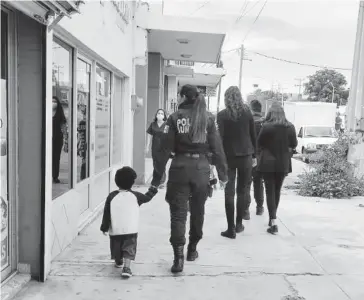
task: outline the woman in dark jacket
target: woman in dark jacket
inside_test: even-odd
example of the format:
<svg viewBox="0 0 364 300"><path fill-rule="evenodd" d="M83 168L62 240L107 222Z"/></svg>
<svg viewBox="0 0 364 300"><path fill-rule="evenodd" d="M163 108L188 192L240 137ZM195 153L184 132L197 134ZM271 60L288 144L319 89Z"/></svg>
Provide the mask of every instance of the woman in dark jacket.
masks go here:
<svg viewBox="0 0 364 300"><path fill-rule="evenodd" d="M227 230L221 233L221 236L234 239L237 233L244 231L243 219L250 220L249 207L251 201L250 194L250 189L252 177L252 170L254 162L256 163L255 155L256 149L256 137L254 120L251 112L249 106L243 103L242 95L238 87L233 86L228 88L225 94L225 109L218 113L217 118L217 122L228 164L228 182L225 189L225 207L228 226ZM236 188L237 200L236 224L234 219L235 201L235 190L236 176L237 182Z"/></svg>
<svg viewBox="0 0 364 300"><path fill-rule="evenodd" d="M257 142L258 148L261 149L258 167L258 171L262 173L264 180L266 192L267 204L270 218L268 232L274 234L278 232L278 227L276 224L276 214L280 199L281 190L284 180L288 173L292 172L291 158L293 149L297 147L297 140L295 128L291 123L287 121L283 108L279 103L273 103L267 115L266 120L259 134Z"/></svg>

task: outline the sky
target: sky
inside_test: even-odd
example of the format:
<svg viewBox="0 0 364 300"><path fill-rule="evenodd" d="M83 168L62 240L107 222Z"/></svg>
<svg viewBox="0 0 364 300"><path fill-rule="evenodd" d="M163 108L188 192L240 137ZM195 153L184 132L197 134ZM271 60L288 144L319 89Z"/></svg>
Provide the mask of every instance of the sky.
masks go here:
<svg viewBox="0 0 364 300"><path fill-rule="evenodd" d="M259 56L252 52L256 52L282 59L308 64L348 69L352 69L359 5L359 1L350 0L332 1L295 0L287 1L280 1L268 0L264 7L265 0L248 1L242 0L238 1L230 0L218 1L164 0L164 14L223 20L228 23L228 32L222 50L222 60L227 73L222 82L222 97L225 90L231 85L238 85L239 73L239 59L240 55L238 51L228 51L239 47L243 41L245 36L249 32L244 42L248 58L253 61L243 61L243 77L242 92L244 97L255 90L252 84L258 84L261 89L265 90L281 86L284 92L293 93L298 93L297 79L301 78L307 81L307 76L314 74L319 68L296 65L274 60ZM345 76L350 88L351 70L337 70ZM263 10L255 24L252 25L263 5ZM216 99L212 99L212 106L216 106ZM236 21L243 11L243 16L237 23Z"/></svg>

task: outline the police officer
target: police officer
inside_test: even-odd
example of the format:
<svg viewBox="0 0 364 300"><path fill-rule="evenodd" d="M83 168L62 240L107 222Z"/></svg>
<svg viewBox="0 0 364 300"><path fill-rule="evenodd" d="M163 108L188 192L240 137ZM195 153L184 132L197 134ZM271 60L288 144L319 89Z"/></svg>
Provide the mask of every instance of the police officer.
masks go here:
<svg viewBox="0 0 364 300"><path fill-rule="evenodd" d="M167 162L171 152L175 153L169 171L169 179L167 185L166 200L170 205L171 233L170 242L174 251L174 262L170 272L178 273L183 271L184 261L184 246L186 242L185 233L189 198L191 194L189 243L187 253L187 261L193 261L198 257L197 246L203 235L204 210L209 190L209 182L210 168L207 155L210 151L213 155L221 185L225 186L227 179L227 164L220 137L217 131L212 114L207 112L205 99L198 91L196 87L191 85L184 85L180 91L179 95L181 103L177 111L168 118L161 145L164 157L153 176L152 185L158 187Z"/></svg>

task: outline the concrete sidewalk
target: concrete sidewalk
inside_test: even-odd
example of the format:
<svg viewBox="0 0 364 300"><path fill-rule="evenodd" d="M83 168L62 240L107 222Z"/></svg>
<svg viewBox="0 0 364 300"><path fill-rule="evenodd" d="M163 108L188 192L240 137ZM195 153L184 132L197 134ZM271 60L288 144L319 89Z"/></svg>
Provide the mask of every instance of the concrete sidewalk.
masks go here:
<svg viewBox="0 0 364 300"><path fill-rule="evenodd" d="M100 218L90 225L53 264L51 273L44 285L32 281L15 299L39 300L48 299L60 300L69 299L109 299L138 299L180 300L190 299L209 300L213 299L266 300L319 300L364 299L364 208L359 207L360 202L364 204L364 199L338 200L328 200L296 196L292 190L284 190L279 211L279 235L273 236L266 233L268 217L266 212L263 217L255 216L253 204L251 208L252 219L246 223L246 230L234 240L223 239L219 233L226 228L223 191L218 190L207 203L204 238L199 245L200 258L194 263L186 262L184 273L179 276L172 276L169 271L172 260L172 250L169 244L169 213L168 206L164 200L165 191L161 191L152 201L141 208L141 224L137 260L133 267L134 277L126 281L120 278L120 270L113 267L113 263L109 259L109 246L108 237L103 236L99 230ZM297 171L303 171L304 165L294 159L293 166L296 172L287 179L287 184L292 184L296 179Z"/></svg>

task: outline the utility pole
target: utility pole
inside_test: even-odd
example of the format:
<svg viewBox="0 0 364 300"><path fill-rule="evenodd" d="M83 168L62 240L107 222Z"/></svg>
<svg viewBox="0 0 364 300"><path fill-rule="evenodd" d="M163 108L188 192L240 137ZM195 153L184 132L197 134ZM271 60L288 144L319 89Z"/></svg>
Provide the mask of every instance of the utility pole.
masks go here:
<svg viewBox="0 0 364 300"><path fill-rule="evenodd" d="M245 60L252 61L252 60L245 57L245 49L243 44L242 43L240 50L240 62L239 79L239 86L238 84L240 92L242 92L242 75L243 61Z"/></svg>
<svg viewBox="0 0 364 300"><path fill-rule="evenodd" d="M301 95L301 87L304 85L302 83L304 79L302 78L296 78L295 80L299 82L299 84L294 85L297 87L299 87L299 98Z"/></svg>
<svg viewBox="0 0 364 300"><path fill-rule="evenodd" d="M222 78L221 76L219 83L218 92L217 107L217 114L219 111L220 102L221 92L221 84Z"/></svg>

